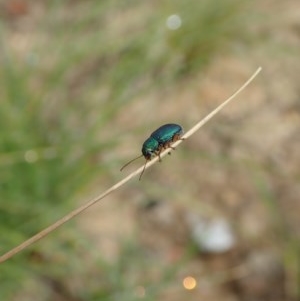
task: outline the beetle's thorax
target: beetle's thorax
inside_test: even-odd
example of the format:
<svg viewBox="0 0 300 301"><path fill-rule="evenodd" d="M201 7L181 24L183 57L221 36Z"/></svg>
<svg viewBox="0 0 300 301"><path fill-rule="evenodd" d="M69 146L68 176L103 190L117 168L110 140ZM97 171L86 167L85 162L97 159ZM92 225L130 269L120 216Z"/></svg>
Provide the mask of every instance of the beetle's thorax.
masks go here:
<svg viewBox="0 0 300 301"><path fill-rule="evenodd" d="M142 149L142 153L146 159L146 160L150 160L155 156L156 156L159 145L158 141L153 138L154 137L149 137L143 144Z"/></svg>

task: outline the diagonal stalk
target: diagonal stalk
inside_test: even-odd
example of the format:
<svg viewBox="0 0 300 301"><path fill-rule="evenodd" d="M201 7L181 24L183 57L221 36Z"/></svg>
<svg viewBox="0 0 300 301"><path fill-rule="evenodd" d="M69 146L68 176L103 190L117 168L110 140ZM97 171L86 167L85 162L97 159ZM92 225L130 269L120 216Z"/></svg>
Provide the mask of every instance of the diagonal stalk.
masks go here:
<svg viewBox="0 0 300 301"><path fill-rule="evenodd" d="M0 264L23 250L28 247L32 244L43 238L62 225L73 218L81 213L104 198L108 195L122 186L132 178L137 175L141 173L144 169L148 169L159 160L158 156L153 159L147 163L147 167L143 166L139 168L117 183L103 193L92 199L78 208L72 211L48 227L41 231L22 243L1 256L0 257ZM208 115L201 120L182 136L183 139L187 139L197 131L214 116L221 110L230 102L243 90L249 85L262 69L260 66L251 77L233 94ZM173 148L168 148L161 153L159 157L163 157L169 153ZM178 140L171 146L174 147L178 145L184 141L182 140Z"/></svg>

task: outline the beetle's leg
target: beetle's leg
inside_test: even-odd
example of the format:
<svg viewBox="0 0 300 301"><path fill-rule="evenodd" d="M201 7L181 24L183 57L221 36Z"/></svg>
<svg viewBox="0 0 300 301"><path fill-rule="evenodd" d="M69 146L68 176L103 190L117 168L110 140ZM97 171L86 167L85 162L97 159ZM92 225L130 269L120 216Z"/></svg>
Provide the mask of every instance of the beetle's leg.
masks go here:
<svg viewBox="0 0 300 301"><path fill-rule="evenodd" d="M155 152L156 154L159 158L159 162L163 161L161 159L161 155L160 157L161 151L165 148L162 146L160 146L158 150Z"/></svg>
<svg viewBox="0 0 300 301"><path fill-rule="evenodd" d="M173 141L166 143L165 148L165 149L170 148L173 150L176 150L176 148L171 146L171 143L175 141ZM170 152L169 151L169 153L170 153Z"/></svg>
<svg viewBox="0 0 300 301"><path fill-rule="evenodd" d="M160 149L157 155L158 155L159 159L159 163L160 162L162 161L161 157L161 153L162 149Z"/></svg>
<svg viewBox="0 0 300 301"><path fill-rule="evenodd" d="M173 149L171 150L176 150L176 148L171 146L171 143L175 142L179 140L183 140L182 141L186 139L182 138L181 138L180 134L175 134L172 139L172 141L167 144L167 147Z"/></svg>
<svg viewBox="0 0 300 301"><path fill-rule="evenodd" d="M166 144L166 148L171 148L172 150L176 150L176 148L171 146L172 143L177 141L181 139L179 134L175 134L172 138L172 140Z"/></svg>
<svg viewBox="0 0 300 301"><path fill-rule="evenodd" d="M183 140L181 141L185 140L185 138L181 138L181 135L179 134L175 134L172 139L172 142L178 141L179 140Z"/></svg>

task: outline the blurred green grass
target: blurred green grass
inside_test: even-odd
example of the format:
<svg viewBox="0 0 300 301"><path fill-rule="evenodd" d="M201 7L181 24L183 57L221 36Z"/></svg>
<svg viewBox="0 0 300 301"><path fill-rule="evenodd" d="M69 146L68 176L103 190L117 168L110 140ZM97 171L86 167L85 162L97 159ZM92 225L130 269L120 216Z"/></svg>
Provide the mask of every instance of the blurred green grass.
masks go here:
<svg viewBox="0 0 300 301"><path fill-rule="evenodd" d="M65 1L48 1L41 3L28 2L29 17L2 15L1 25L0 112L0 221L1 253L7 251L54 221L76 206L74 200L79 192L98 176L103 175L111 181L108 163L102 158L118 144L118 139L106 131L113 126L117 115L132 99L164 86L175 84L183 78L202 71L215 54L226 51L243 30L243 6L236 0L195 2L190 0L158 3L131 1L121 4L115 1ZM1 300L7 300L13 297L18 289L26 289L26 279L42 275L63 281L75 273L78 253L75 241L80 239L80 233L66 225L66 243L51 239L51 249L35 246L0 266ZM83 293L83 300L98 300L100 294L103 300L108 300L119 285L121 274L117 272L108 294L98 288L97 292ZM177 30L169 30L165 25L167 17L172 14L178 14L182 20L183 26ZM49 257L54 249L57 258L63 257L64 268L49 268ZM111 266L104 265L105 275L122 267L121 262ZM30 262L34 265L37 260L37 268L27 268ZM118 300L132 300L133 296L124 297ZM20 32L16 39L11 36L13 32ZM22 39L28 40L22 51ZM124 258L131 264L127 252ZM33 9L38 6L38 15ZM48 300L43 295L39 300ZM20 44L13 44L19 38Z"/></svg>

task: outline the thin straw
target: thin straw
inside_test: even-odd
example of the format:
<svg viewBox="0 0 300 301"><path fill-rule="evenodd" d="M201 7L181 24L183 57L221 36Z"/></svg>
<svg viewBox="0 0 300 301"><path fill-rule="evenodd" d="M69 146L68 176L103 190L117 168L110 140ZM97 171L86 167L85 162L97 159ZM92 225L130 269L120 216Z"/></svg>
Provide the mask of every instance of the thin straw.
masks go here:
<svg viewBox="0 0 300 301"><path fill-rule="evenodd" d="M142 166L136 170L104 192L98 196L92 199L66 215L48 227L41 231L22 243L1 256L0 259L0 263L2 263L23 250L32 244L43 238L62 225L73 218L81 213L107 196L111 193L116 190L122 186L132 178L141 173L144 167ZM187 139L197 131L215 115L227 105L231 101L243 90L249 85L262 69L260 66L255 72L237 91L221 104L213 111L195 125L181 137ZM148 162L146 168L147 169L157 162L159 158L155 156L155 158ZM173 149L169 148L162 152L160 156L163 157ZM184 141L182 140L178 140L171 146L174 147L178 145Z"/></svg>

